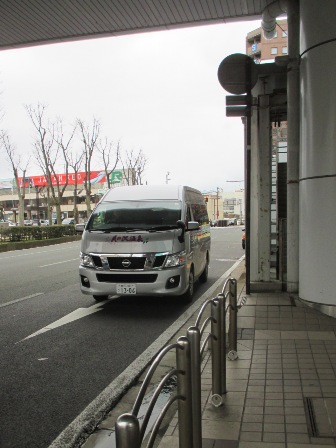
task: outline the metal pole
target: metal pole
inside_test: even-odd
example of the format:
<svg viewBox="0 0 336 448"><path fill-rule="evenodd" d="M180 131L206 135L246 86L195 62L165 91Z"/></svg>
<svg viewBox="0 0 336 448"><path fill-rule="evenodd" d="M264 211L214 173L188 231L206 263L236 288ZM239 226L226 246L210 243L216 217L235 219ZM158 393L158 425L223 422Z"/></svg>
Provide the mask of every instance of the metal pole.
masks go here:
<svg viewBox="0 0 336 448"><path fill-rule="evenodd" d="M220 367L221 387L221 394L226 394L226 336L226 299L225 294L218 294L217 297L219 305L220 323L220 335L221 343L220 341L221 351L221 363Z"/></svg>
<svg viewBox="0 0 336 448"><path fill-rule="evenodd" d="M235 352L237 355L237 310L238 312L237 303L237 281L234 279L230 279L229 288L230 295L229 300L229 305L230 303L229 309L230 311L229 316L230 320L229 333L229 346L230 360L235 355L231 352ZM235 357L232 359L236 359Z"/></svg>
<svg viewBox="0 0 336 448"><path fill-rule="evenodd" d="M199 327L192 326L187 329L187 335L190 345L191 382L192 415L193 443L193 448L202 448L201 401L201 368L200 343L201 337Z"/></svg>
<svg viewBox="0 0 336 448"><path fill-rule="evenodd" d="M127 413L121 415L117 420L115 427L116 431L115 433L116 441L116 448L141 448L140 433L140 427L138 419L132 414Z"/></svg>
<svg viewBox="0 0 336 448"><path fill-rule="evenodd" d="M179 372L177 376L177 394L185 398L178 401L178 412L179 434L179 448L193 448L192 414L191 413L191 386L190 363L190 344L187 337L183 336L177 339L178 346L176 350L176 364Z"/></svg>
<svg viewBox="0 0 336 448"><path fill-rule="evenodd" d="M251 229L250 224L251 202L251 110L248 111L246 118L245 134L246 132L245 157L246 158L245 167L246 171L245 176L246 187L245 188L245 200L246 204L245 217L245 233L246 237L245 246L246 272L246 294L250 294L250 241ZM249 101L250 103L252 99L251 96L251 92L248 93Z"/></svg>
<svg viewBox="0 0 336 448"><path fill-rule="evenodd" d="M217 407L221 406L223 402L222 397L221 370L221 358L222 354L221 341L220 329L221 325L220 318L220 308L218 299L211 302L211 313L212 319L211 323L212 345L212 398L211 398L213 405Z"/></svg>

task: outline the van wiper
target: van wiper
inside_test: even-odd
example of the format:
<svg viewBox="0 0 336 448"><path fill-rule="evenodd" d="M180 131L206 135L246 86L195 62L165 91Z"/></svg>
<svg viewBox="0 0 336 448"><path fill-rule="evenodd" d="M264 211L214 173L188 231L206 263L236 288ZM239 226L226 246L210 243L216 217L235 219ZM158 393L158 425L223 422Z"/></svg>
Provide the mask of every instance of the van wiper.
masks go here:
<svg viewBox="0 0 336 448"><path fill-rule="evenodd" d="M158 225L160 226L155 226L148 228L144 229L150 232L161 231L175 229L178 227L175 225Z"/></svg>
<svg viewBox="0 0 336 448"><path fill-rule="evenodd" d="M144 228L131 227L121 226L119 227L112 227L105 229L103 229L104 233L122 232L129 232L140 231L144 231Z"/></svg>

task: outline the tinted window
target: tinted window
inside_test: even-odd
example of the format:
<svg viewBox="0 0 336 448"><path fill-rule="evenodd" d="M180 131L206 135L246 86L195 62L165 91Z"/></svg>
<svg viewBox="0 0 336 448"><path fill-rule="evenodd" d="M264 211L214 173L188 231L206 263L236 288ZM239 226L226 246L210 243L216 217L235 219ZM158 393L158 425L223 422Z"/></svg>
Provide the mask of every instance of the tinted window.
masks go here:
<svg viewBox="0 0 336 448"><path fill-rule="evenodd" d="M116 228L123 228L128 229L137 228L146 230L152 227L165 226L176 226L176 222L181 219L181 203L178 201L166 201L162 202L156 201L126 201L122 202L111 202L101 203L93 212L88 223L87 230L104 230Z"/></svg>
<svg viewBox="0 0 336 448"><path fill-rule="evenodd" d="M200 225L208 224L209 222L206 205L204 204L191 204L192 214L193 212L193 217L195 221L199 222Z"/></svg>

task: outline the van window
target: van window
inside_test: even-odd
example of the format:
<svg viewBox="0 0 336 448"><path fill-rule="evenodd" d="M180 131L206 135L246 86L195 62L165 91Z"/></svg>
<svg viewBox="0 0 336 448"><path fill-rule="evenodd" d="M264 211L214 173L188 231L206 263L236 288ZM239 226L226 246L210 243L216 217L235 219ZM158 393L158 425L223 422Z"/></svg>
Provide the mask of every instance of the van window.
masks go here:
<svg viewBox="0 0 336 448"><path fill-rule="evenodd" d="M193 215L194 220L198 222L201 225L209 224L209 220L207 212L207 209L205 204L191 204L191 207Z"/></svg>
<svg viewBox="0 0 336 448"><path fill-rule="evenodd" d="M181 201L124 201L122 202L104 202L98 205L92 214L86 228L88 231L99 230L105 231L108 230L118 230L137 229L150 230L153 228L177 228L177 221L181 219Z"/></svg>

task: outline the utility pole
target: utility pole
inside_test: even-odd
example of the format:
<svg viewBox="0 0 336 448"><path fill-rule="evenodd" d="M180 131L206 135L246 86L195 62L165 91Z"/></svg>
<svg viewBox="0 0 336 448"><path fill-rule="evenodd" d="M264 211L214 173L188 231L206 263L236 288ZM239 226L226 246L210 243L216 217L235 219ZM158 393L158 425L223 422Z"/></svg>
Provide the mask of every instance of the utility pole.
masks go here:
<svg viewBox="0 0 336 448"><path fill-rule="evenodd" d="M166 175L166 184L168 184L169 180L172 180L169 178L170 172L167 172Z"/></svg>

